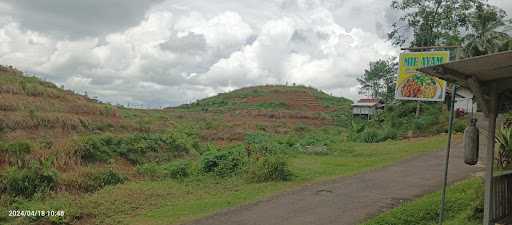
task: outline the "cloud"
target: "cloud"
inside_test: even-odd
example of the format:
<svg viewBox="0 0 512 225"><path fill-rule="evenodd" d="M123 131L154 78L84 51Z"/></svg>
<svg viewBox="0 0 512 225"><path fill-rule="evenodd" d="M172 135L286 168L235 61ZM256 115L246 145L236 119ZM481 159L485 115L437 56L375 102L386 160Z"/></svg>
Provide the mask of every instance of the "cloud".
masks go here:
<svg viewBox="0 0 512 225"><path fill-rule="evenodd" d="M512 16L512 1L508 0L489 0L490 5L491 4L499 7L506 11L509 17Z"/></svg>
<svg viewBox="0 0 512 225"><path fill-rule="evenodd" d="M195 0L181 1L175 0L150 5L154 1L143 1L126 7L140 7L139 11L125 14L131 18L126 22L110 19L108 26L92 31L78 31L74 28L57 27L65 32L76 32L80 34L70 38L54 35L54 30L35 24L29 25L23 13L28 10L39 10L37 14L42 17L54 11L41 6L29 6L9 1L7 5L20 12L12 13L13 17L4 23L0 23L0 61L37 74L81 93L87 91L90 96L96 96L107 102L154 107L182 104L220 92L250 85L295 83L315 86L331 93L352 98L357 97L356 79L364 70L370 61L397 55L399 51L381 36L376 20L386 21L385 5L379 0L347 0L342 2L331 0L294 0L244 1L226 0L214 3ZM87 11L107 4L93 1ZM368 23L354 22L355 17ZM368 11L354 9L368 6ZM350 21L345 21L346 16L341 14L351 15ZM64 13L58 17L73 17Z"/></svg>
<svg viewBox="0 0 512 225"><path fill-rule="evenodd" d="M5 0L0 5L0 13L10 15L18 19L22 26L35 31L39 31L56 35L60 35L72 37L95 36L121 30L136 24L143 19L146 11L153 4L161 2L161 0L94 0L80 1L58 0Z"/></svg>

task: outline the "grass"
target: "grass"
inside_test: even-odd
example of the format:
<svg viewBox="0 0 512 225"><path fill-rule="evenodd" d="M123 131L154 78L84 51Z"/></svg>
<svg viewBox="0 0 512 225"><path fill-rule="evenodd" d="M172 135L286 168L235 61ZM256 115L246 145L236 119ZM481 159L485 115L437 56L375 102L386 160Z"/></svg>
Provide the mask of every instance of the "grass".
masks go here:
<svg viewBox="0 0 512 225"><path fill-rule="evenodd" d="M339 143L331 144L330 148L332 149L333 153L327 156L307 155L298 155L290 160L290 167L295 174L301 179L305 180L330 178L338 176L343 176L352 175L356 173L385 166L410 156L443 148L446 143L446 135L438 135L438 136L397 141L389 141L371 144L361 143ZM460 140L459 135L455 138Z"/></svg>
<svg viewBox="0 0 512 225"><path fill-rule="evenodd" d="M449 187L447 194L446 220L444 224L449 225L476 225L481 224L481 211L479 209L483 203L481 195L482 181L479 177L461 182ZM436 192L425 196L419 199L409 202L403 204L397 208L378 216L361 225L412 225L435 225L438 221L438 215L440 200L440 192Z"/></svg>
<svg viewBox="0 0 512 225"><path fill-rule="evenodd" d="M302 185L341 176L346 176L381 167L414 155L439 149L444 146L446 136L434 136L436 137L387 142L376 144L345 143L339 142L330 144L331 154L327 155L313 155L297 154L289 158L290 169L294 175L293 180L286 182L250 183L239 177L224 179L202 176L189 178L182 181L165 180L161 181L132 181L119 185L105 188L97 192L90 194L73 195L69 194L56 194L43 200L28 201L18 204L19 209L64 209L68 215L67 222L71 222L76 217L86 221L89 219L91 224L176 224L188 221L211 214L225 208L233 207L258 200Z"/></svg>

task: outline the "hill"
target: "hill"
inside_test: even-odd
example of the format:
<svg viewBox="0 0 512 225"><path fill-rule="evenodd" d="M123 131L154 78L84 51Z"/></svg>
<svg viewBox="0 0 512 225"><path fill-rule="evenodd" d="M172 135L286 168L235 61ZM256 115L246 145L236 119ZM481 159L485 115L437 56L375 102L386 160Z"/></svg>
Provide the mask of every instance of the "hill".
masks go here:
<svg viewBox="0 0 512 225"><path fill-rule="evenodd" d="M352 103L350 100L340 97L331 96L319 90L310 87L302 86L265 85L267 86L259 86L242 88L234 91L203 99L190 104L179 106L180 109L209 111L209 110L220 111L224 111L250 109L261 110L280 110L293 111L316 112L330 112L344 110Z"/></svg>
<svg viewBox="0 0 512 225"><path fill-rule="evenodd" d="M35 77L24 76L21 72L11 67L6 67L0 66L0 130L6 139L11 139L34 137L41 135L51 136L58 135L90 131L103 131L118 128L123 125L127 127L131 127L127 124L122 124L122 119L118 109L110 105L100 103L86 96L78 95L68 90L64 90L49 82L43 81Z"/></svg>
<svg viewBox="0 0 512 225"><path fill-rule="evenodd" d="M332 126L349 127L351 119L351 101L341 97L334 97L314 88L303 86L266 85L243 88L211 97L199 100L191 104L187 104L172 108L166 108L170 112L197 113L202 113L211 125L209 130L202 133L205 140L220 142L242 141L248 131L260 130L271 133L283 134L301 127L313 127Z"/></svg>
<svg viewBox="0 0 512 225"><path fill-rule="evenodd" d="M152 110L132 109L103 103L61 88L52 83L26 75L12 67L0 66L0 146L20 141L30 143L33 149L32 154L34 160L57 154L57 161L74 161L79 164L75 147L79 139L90 136L107 134L122 137L133 134L146 133L159 134L178 129L194 134L201 143L213 143L224 145L243 141L248 133L260 131L276 134L284 134L301 129L350 124L350 100L334 97L313 88L301 86L261 86L244 88L197 101L194 103L164 110ZM0 168L7 166L8 160L0 159ZM61 165L64 170L71 165Z"/></svg>
<svg viewBox="0 0 512 225"><path fill-rule="evenodd" d="M248 201L283 189L273 187L289 187L322 178L351 174L355 171L381 166L391 159L390 155L405 156L412 153L411 149L430 149L429 144L420 144L420 148L402 143L367 146L348 142L352 121L349 100L332 96L310 87L270 85L244 88L197 101L192 104L161 110L132 109L103 103L75 93L34 77L27 76L12 67L0 67L0 211L6 212L10 209L46 209L65 210L65 217L10 217L0 213L0 223L13 224L123 224L124 219L137 223L141 222L137 216L168 204L172 209L164 208L174 219L188 217L196 212L204 216L204 207L213 210ZM175 206L196 204L201 210L183 208L181 215ZM204 204L200 200L211 202L216 206ZM218 199L228 203L217 204ZM436 139L431 143L442 143ZM375 157L368 162L368 156Z"/></svg>

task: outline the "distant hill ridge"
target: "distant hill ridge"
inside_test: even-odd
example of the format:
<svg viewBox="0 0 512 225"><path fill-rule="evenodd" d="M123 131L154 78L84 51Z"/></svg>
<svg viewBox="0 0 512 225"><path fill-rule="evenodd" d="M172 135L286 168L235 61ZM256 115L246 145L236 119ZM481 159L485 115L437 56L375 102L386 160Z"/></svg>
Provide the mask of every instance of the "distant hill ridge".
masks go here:
<svg viewBox="0 0 512 225"><path fill-rule="evenodd" d="M10 132L18 130L29 130L36 131L41 129L52 130L56 129L68 131L75 131L92 130L99 126L113 126L121 120L118 110L114 107L108 104L100 103L92 99L58 87L54 84L35 77L26 76L20 71L12 67L0 66L0 130Z"/></svg>
<svg viewBox="0 0 512 225"><path fill-rule="evenodd" d="M242 88L229 92L219 94L215 96L199 100L193 103L182 105L175 108L179 109L192 110L212 111L249 110L253 109L262 110L280 110L293 111L316 112L330 112L345 108L353 102L345 98L332 96L320 90L310 87L303 86L269 85L263 86L258 86Z"/></svg>
<svg viewBox="0 0 512 225"><path fill-rule="evenodd" d="M247 87L199 100L193 103L170 108L165 110L135 109L114 106L99 102L86 96L77 94L69 90L65 90L50 82L44 81L38 78L25 75L20 71L12 67L0 66L0 140L10 140L30 138L39 139L43 137L53 139L65 139L76 134L82 134L106 132L119 134L137 132L153 132L165 130L184 123L196 124L198 120L207 120L211 122L210 128L201 132L201 139L211 141L224 140L242 140L246 132L265 128L268 132L275 133L287 132L298 125L308 125L314 127L333 125L347 126L351 117L350 106L352 102L345 98L332 96L324 92L314 88L303 86L270 85Z"/></svg>

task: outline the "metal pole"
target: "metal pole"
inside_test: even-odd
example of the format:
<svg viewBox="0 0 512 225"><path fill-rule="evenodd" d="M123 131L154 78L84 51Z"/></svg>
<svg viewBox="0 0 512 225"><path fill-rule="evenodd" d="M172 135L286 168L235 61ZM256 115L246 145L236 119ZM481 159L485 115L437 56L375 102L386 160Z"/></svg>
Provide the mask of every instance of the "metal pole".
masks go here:
<svg viewBox="0 0 512 225"><path fill-rule="evenodd" d="M444 177L442 191L441 204L439 218L439 224L442 225L444 221L445 204L446 200L446 192L448 180L448 176L449 162L450 157L451 145L453 133L453 126L455 114L454 105L455 107L455 100L456 86L457 85L453 84L452 91L450 106L449 126L448 131L448 142L446 151L446 155L444 169Z"/></svg>

